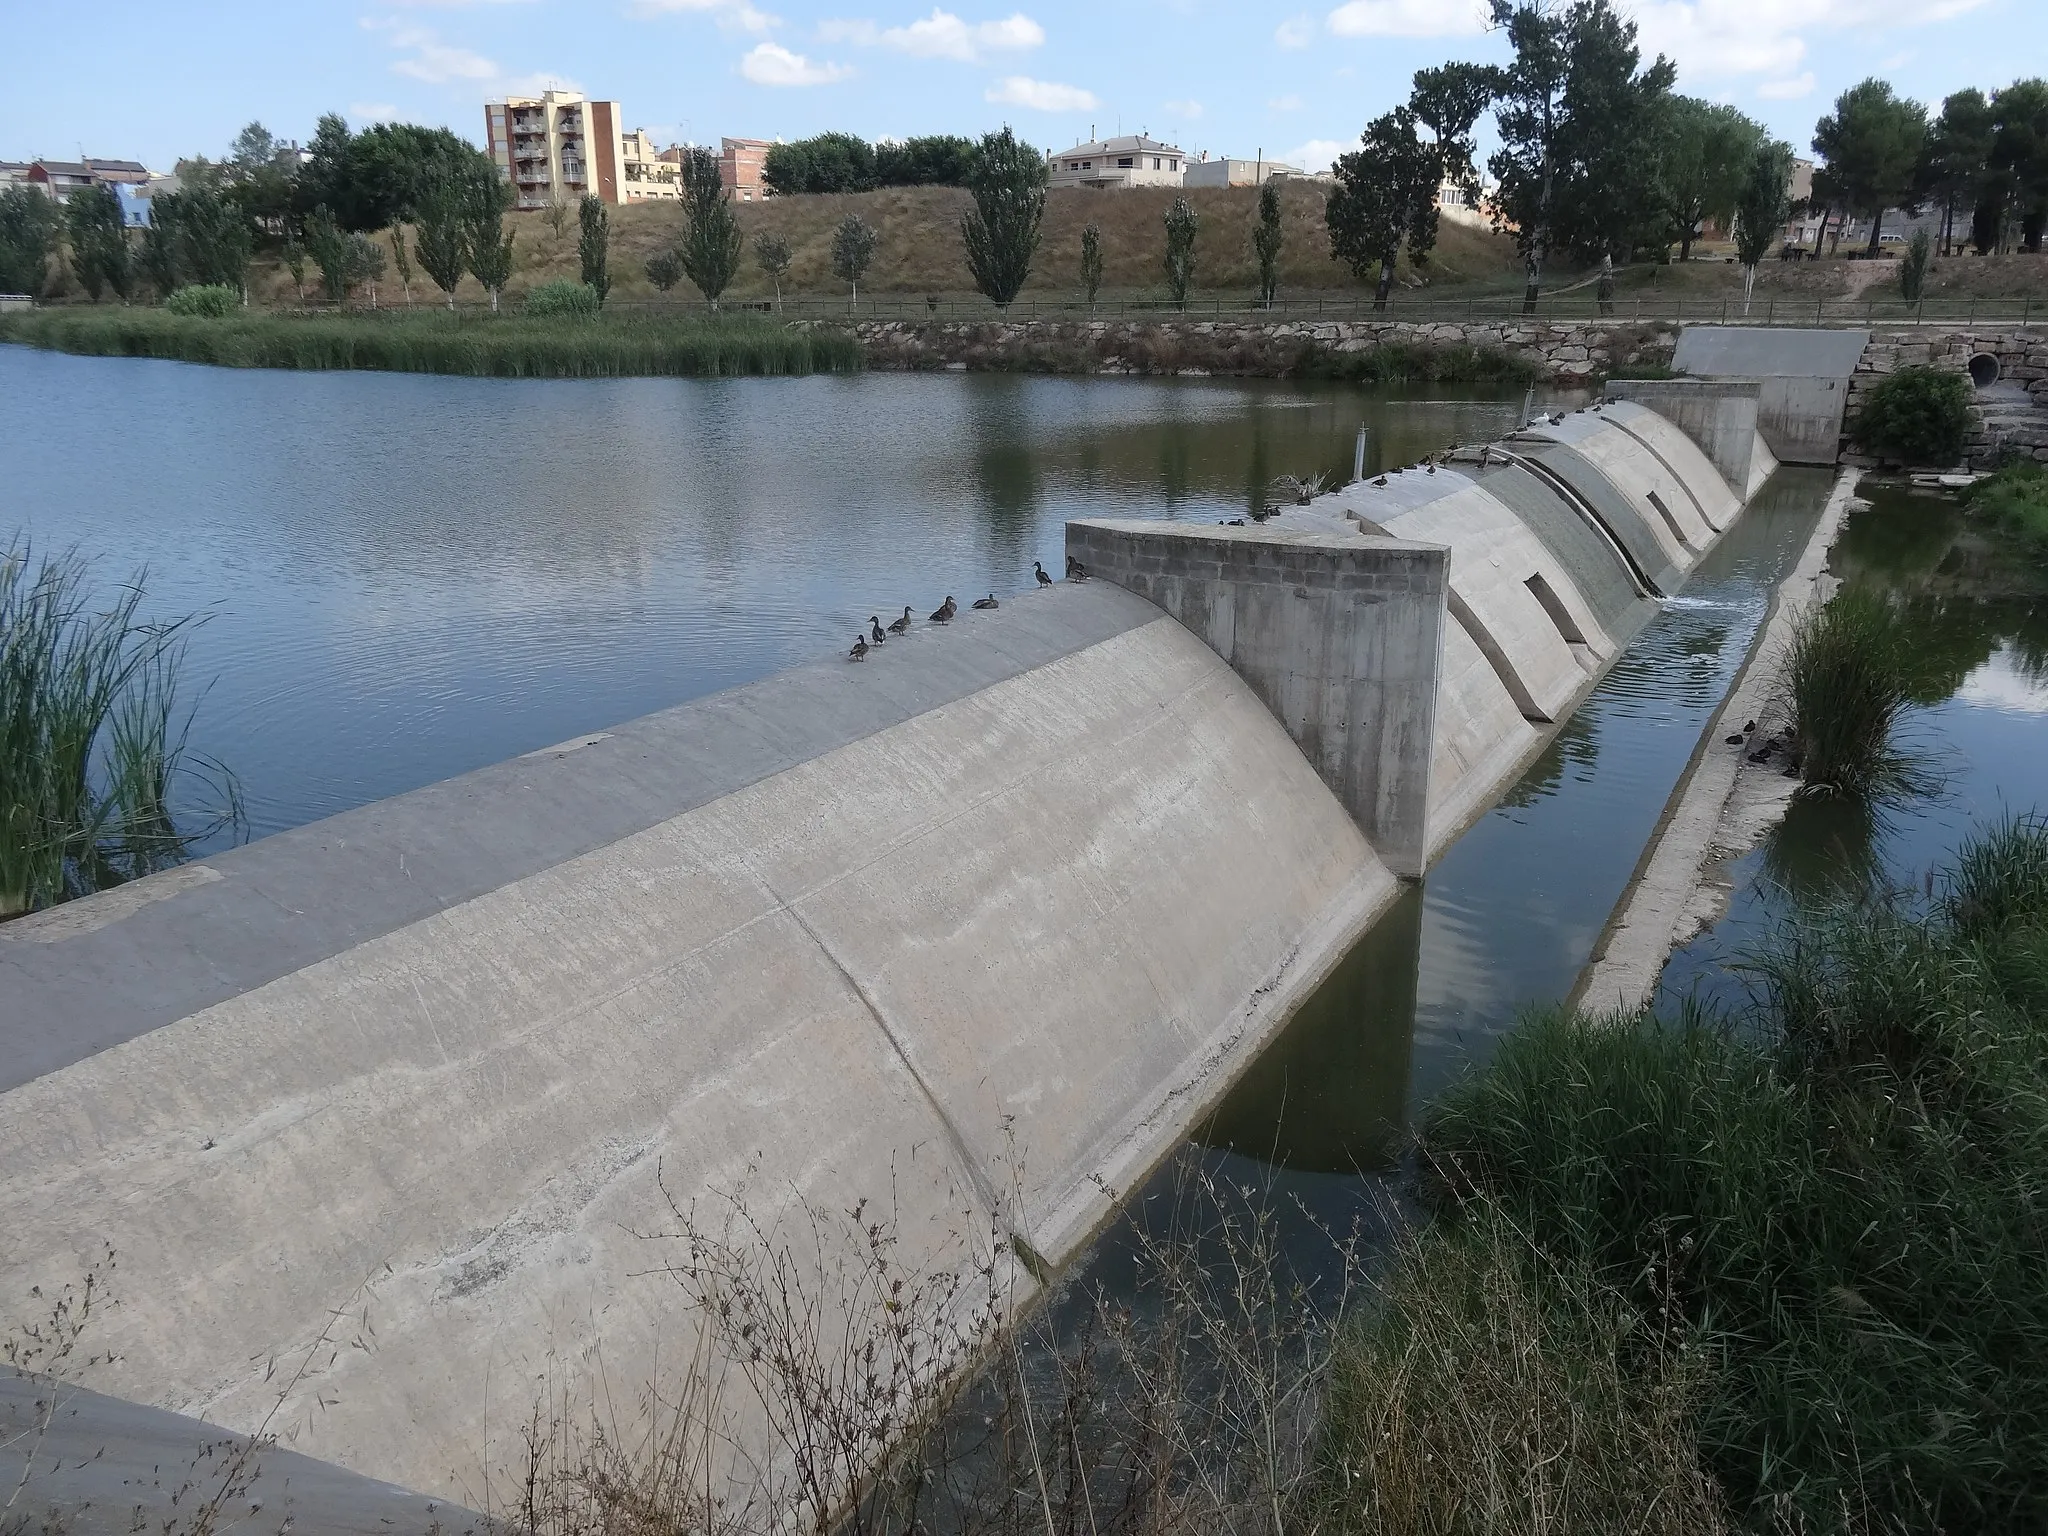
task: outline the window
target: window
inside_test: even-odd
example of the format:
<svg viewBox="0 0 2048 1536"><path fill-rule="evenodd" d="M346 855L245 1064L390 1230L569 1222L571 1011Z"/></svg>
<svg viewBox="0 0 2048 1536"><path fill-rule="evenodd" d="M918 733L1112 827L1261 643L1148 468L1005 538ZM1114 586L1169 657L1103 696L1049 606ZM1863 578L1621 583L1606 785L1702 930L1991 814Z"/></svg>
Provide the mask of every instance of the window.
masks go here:
<svg viewBox="0 0 2048 1536"><path fill-rule="evenodd" d="M1134 165L1132 157L1120 157L1117 162L1118 168L1130 168Z"/></svg>
<svg viewBox="0 0 2048 1536"><path fill-rule="evenodd" d="M1161 162L1159 157L1153 157L1152 164L1152 169L1156 171L1161 169Z"/></svg>
<svg viewBox="0 0 2048 1536"><path fill-rule="evenodd" d="M1081 164L1083 170L1092 169L1092 161L1084 160Z"/></svg>

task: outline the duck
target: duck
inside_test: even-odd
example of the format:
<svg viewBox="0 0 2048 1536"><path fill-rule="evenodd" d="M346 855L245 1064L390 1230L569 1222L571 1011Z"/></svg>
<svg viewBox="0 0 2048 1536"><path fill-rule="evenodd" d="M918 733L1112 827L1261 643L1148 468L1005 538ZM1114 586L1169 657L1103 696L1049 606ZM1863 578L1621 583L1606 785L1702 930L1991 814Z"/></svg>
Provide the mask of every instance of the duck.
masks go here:
<svg viewBox="0 0 2048 1536"><path fill-rule="evenodd" d="M1433 461L1426 466L1426 474L1433 475L1436 473L1436 466Z"/></svg>
<svg viewBox="0 0 2048 1536"><path fill-rule="evenodd" d="M1042 587L1053 585L1053 580L1044 570L1041 562L1034 561L1034 570L1037 583Z"/></svg>
<svg viewBox="0 0 2048 1536"><path fill-rule="evenodd" d="M1388 483L1388 478L1384 473L1373 480L1372 484L1377 487L1385 487Z"/></svg>
<svg viewBox="0 0 2048 1536"><path fill-rule="evenodd" d="M888 627L891 633L900 635L906 633L911 623L911 608L906 605L900 618L894 619Z"/></svg>
<svg viewBox="0 0 2048 1536"><path fill-rule="evenodd" d="M977 610L990 610L997 609L1000 605L992 592L985 597L974 601L971 606Z"/></svg>
<svg viewBox="0 0 2048 1536"><path fill-rule="evenodd" d="M953 598L949 594L940 607L930 615L930 621L936 623L948 623L957 611L957 606Z"/></svg>
<svg viewBox="0 0 2048 1536"><path fill-rule="evenodd" d="M865 660L869 647L864 637L857 634L855 641L849 653L849 660L856 662L860 662Z"/></svg>
<svg viewBox="0 0 2048 1536"><path fill-rule="evenodd" d="M1086 581L1088 577L1085 566L1070 554L1066 558L1066 574L1069 580L1078 581Z"/></svg>
<svg viewBox="0 0 2048 1536"><path fill-rule="evenodd" d="M871 643L877 646L884 644L886 640L886 636L877 616L871 616L870 623L871 628L870 637Z"/></svg>

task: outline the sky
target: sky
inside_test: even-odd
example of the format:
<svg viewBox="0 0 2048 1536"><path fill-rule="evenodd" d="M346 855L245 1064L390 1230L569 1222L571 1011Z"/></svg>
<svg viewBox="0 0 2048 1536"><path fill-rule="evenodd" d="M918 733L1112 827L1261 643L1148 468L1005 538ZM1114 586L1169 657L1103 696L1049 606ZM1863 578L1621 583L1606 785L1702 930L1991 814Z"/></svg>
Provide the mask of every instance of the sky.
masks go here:
<svg viewBox="0 0 2048 1536"><path fill-rule="evenodd" d="M1197 154L1268 157L1320 170L1378 114L1405 98L1413 70L1450 59L1500 60L1505 49L1482 20L1481 0L1343 0L1333 8L1188 0L940 0L722 0L202 0L166 13L160 0L104 0L93 8L91 67L77 67L77 16L62 7L0 0L0 159L128 157L166 171L182 155L220 156L243 123L258 119L281 138L307 140L320 113L339 110L357 127L382 119L446 125L481 143L484 101L553 84L622 103L625 123L649 128L661 142L715 143L721 135L792 139L835 128L873 139L945 132L973 135L1007 124L1040 148L1059 150L1095 134L1147 131ZM2048 0L1621 0L1638 22L1646 59L1660 50L1676 62L1681 91L1738 106L1806 154L1814 124L1841 90L1874 73L1928 104L1967 84L1990 88L2048 68Z"/></svg>

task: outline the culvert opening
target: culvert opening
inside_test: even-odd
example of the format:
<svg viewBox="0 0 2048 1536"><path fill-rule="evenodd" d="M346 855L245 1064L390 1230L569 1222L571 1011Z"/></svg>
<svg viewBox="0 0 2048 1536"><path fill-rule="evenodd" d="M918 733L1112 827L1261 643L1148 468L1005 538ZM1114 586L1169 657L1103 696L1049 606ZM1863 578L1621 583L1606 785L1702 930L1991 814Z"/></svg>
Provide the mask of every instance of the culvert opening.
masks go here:
<svg viewBox="0 0 2048 1536"><path fill-rule="evenodd" d="M1969 375L1976 389L1985 389L1997 383L2001 376L2000 363L1994 355L1987 353L1979 353L1971 357L1968 366Z"/></svg>

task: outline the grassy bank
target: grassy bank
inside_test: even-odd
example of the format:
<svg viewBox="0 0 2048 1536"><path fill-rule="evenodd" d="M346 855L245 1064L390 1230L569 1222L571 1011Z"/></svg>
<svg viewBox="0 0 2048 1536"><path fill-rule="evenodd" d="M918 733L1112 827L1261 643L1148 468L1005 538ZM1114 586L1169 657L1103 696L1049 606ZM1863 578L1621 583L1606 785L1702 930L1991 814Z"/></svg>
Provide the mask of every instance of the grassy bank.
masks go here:
<svg viewBox="0 0 2048 1536"><path fill-rule="evenodd" d="M1994 1531L2043 1528L2048 1496L2048 1146L2048 822L2023 818L1986 832L1961 852L1922 909L1894 901L1801 921L1761 959L1762 1002L1733 1024L1548 1013L1524 1024L1489 1065L1443 1096L1427 1119L1423 1142L1439 1219L1412 1244L1377 1310L1344 1350L1327 1429L1330 1464L1349 1491L1342 1508L1368 1512L1413 1484L1408 1458L1436 1451L1445 1489L1413 1530L1681 1529ZM1490 1446L1464 1424L1489 1413L1496 1430ZM1581 1513L1563 1524L1530 1517L1541 1507ZM1710 1486L1719 1515L1697 1504Z"/></svg>
<svg viewBox="0 0 2048 1536"><path fill-rule="evenodd" d="M2019 546L2036 559L2048 558L2048 467L2028 460L2011 464L1965 491L1962 498L1971 515Z"/></svg>
<svg viewBox="0 0 2048 1536"><path fill-rule="evenodd" d="M145 357L240 367L408 371L492 377L566 378L653 375L779 375L852 370L861 367L861 348L849 333L832 327L793 328L756 315L624 315L593 320L451 313L439 310L307 315L247 312L224 319L176 316L160 309L96 307L50 309L0 316L0 339L86 355Z"/></svg>

